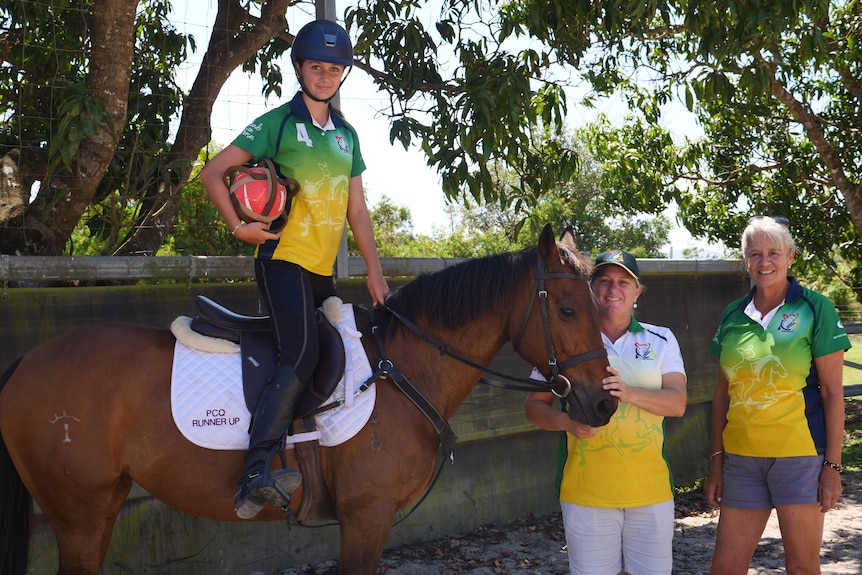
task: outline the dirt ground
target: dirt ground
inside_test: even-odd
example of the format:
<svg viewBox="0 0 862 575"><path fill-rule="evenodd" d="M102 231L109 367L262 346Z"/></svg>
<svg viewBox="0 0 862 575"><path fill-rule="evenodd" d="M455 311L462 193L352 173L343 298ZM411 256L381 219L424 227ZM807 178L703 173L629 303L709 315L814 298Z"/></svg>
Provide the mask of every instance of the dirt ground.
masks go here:
<svg viewBox="0 0 862 575"><path fill-rule="evenodd" d="M388 550L384 553L379 572L384 575L567 575L568 567L561 516L557 513L542 517L527 517L511 524L483 526L466 535L450 536L431 542ZM846 473L843 479L844 491L837 507L826 515L821 556L822 574L827 575L860 575L862 569L862 473ZM708 572L719 513L708 506L701 490L677 498L674 543L674 562L673 575L702 575ZM761 575L783 572L783 547L774 511L748 571L748 575ZM334 575L337 571L336 561L325 561L283 570L271 575ZM862 417L858 403L853 414L848 409L848 419Z"/></svg>

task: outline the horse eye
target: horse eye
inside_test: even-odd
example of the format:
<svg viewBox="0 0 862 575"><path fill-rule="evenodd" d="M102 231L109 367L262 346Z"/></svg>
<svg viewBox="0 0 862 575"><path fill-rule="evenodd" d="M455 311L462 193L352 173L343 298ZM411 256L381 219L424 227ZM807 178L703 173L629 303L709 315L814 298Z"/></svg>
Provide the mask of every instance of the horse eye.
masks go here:
<svg viewBox="0 0 862 575"><path fill-rule="evenodd" d="M570 307L559 307L559 313L560 317L565 320L574 320L577 316L577 312L574 308Z"/></svg>

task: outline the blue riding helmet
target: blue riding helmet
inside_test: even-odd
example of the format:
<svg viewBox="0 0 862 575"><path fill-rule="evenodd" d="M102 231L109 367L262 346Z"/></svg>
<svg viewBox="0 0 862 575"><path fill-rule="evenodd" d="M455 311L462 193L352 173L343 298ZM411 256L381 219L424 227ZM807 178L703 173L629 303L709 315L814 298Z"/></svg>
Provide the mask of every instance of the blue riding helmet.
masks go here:
<svg viewBox="0 0 862 575"><path fill-rule="evenodd" d="M308 60L339 64L349 68L353 66L353 49L351 41L346 32L338 23L328 20L316 20L303 26L296 35L292 47L291 57L293 62Z"/></svg>
<svg viewBox="0 0 862 575"><path fill-rule="evenodd" d="M328 20L315 20L303 26L296 35L292 46L291 57L298 80L303 91L307 96L316 101L329 103L331 98L324 100L313 95L307 88L300 72L299 62L307 60L344 65L346 70L339 84L339 90L350 73L353 63L353 49L351 41L346 32L338 23Z"/></svg>

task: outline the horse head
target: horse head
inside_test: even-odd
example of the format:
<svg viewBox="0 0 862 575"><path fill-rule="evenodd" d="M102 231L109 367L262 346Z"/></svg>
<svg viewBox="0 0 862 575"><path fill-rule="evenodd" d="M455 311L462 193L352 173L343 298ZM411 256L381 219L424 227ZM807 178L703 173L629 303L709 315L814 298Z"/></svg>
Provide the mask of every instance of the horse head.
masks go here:
<svg viewBox="0 0 862 575"><path fill-rule="evenodd" d="M536 366L552 386L555 393L567 402L569 416L573 419L592 426L606 425L618 407L618 400L602 388L602 379L608 375L606 368L609 364L602 340L598 322L598 312L589 282L591 263L578 251L573 231L568 227L557 242L550 225L545 225L538 242L538 256L534 289L513 343L516 350L526 360Z"/></svg>

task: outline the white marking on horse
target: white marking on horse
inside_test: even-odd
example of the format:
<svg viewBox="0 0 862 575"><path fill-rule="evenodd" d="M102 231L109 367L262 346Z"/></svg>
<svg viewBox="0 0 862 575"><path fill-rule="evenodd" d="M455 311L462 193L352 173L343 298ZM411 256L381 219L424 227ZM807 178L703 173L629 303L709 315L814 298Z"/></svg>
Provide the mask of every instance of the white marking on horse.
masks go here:
<svg viewBox="0 0 862 575"><path fill-rule="evenodd" d="M61 420L67 419L71 419L77 422L81 421L77 417L67 414L64 410L63 414L58 416L55 414L53 420L49 420L49 423L53 425L54 424ZM65 437L64 435L63 443L70 443L71 439L69 435L69 426L68 422L64 422L63 426Z"/></svg>

